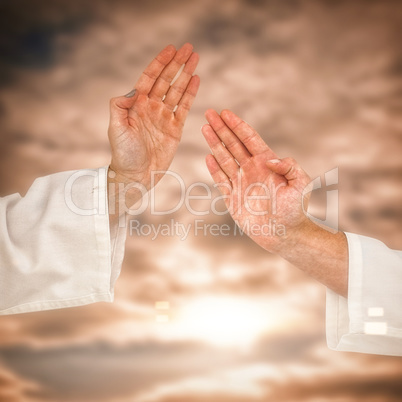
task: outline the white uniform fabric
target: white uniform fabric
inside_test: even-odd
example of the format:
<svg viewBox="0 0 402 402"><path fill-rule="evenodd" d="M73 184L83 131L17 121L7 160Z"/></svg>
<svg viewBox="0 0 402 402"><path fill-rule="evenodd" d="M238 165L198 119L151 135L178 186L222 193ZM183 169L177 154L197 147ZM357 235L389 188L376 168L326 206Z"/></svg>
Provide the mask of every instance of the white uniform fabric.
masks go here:
<svg viewBox="0 0 402 402"><path fill-rule="evenodd" d="M22 313L83 305L101 301L112 302L114 295L114 284L119 274L123 257L126 232L124 228L119 229L113 242L110 241L109 220L107 205L107 166L101 169L64 172L37 179L24 197L14 194L0 199L0 315Z"/></svg>
<svg viewBox="0 0 402 402"><path fill-rule="evenodd" d="M329 348L339 351L347 351L397 356L402 356L402 251L391 250L383 243L374 239L354 234L346 233L349 249L349 269L348 300L327 289L326 323L327 341Z"/></svg>
<svg viewBox="0 0 402 402"><path fill-rule="evenodd" d="M100 301L113 302L115 282L119 274L123 258L126 228L119 228L111 242L107 204L107 166L101 169L64 172L37 179L24 197L14 194L0 199L0 315L22 313L83 305ZM391 250L378 240L346 233L349 247L349 291L348 300L327 289L327 343L330 348L336 350L402 356L402 252Z"/></svg>

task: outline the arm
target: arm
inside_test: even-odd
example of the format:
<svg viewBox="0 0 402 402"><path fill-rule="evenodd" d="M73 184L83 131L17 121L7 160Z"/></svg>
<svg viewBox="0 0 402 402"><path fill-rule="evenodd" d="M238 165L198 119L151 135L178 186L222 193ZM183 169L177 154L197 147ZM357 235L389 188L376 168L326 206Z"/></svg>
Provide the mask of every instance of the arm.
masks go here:
<svg viewBox="0 0 402 402"><path fill-rule="evenodd" d="M226 204L234 220L255 242L268 251L278 254L340 295L346 296L348 291L348 250L346 236L340 232L334 234L318 226L307 218L303 206L307 207L309 195L305 191L311 180L301 167L291 158L280 159L265 143L255 130L230 111L225 110L220 115L212 110L207 110L206 115L209 124L203 126L202 131L214 155L208 155L206 160L207 166L216 184L227 197ZM273 223L278 230L268 237L264 231L264 224L272 227Z"/></svg>
<svg viewBox="0 0 402 402"><path fill-rule="evenodd" d="M193 76L199 59L198 54L193 52L193 46L187 43L178 50L170 45L161 51L145 70L130 93L125 96L113 98L110 105L110 123L108 132L112 153L112 158L108 175L110 222L112 228L120 216L124 216L126 211L144 196L142 195L162 178L163 173L158 174L151 183L152 172L159 171L166 171L170 165L180 140L185 120L198 90L200 80L198 76ZM184 64L184 69L172 85L173 79Z"/></svg>
<svg viewBox="0 0 402 402"><path fill-rule="evenodd" d="M123 248L113 249L110 242L108 217L106 213L106 168L99 169L63 172L39 178L34 182L24 197L14 194L0 199L0 315L20 313L83 305L96 302L113 300L114 283L120 269Z"/></svg>
<svg viewBox="0 0 402 402"><path fill-rule="evenodd" d="M279 159L252 128L231 112L223 111L220 116L212 109L205 114L209 123L201 129L214 155L207 155L207 166L214 180L225 196L228 209L238 225L257 243L268 251L277 253L328 287L327 291L326 320L327 343L330 348L339 351L345 351L402 356L402 316L399 309L402 304L402 251L391 250L378 240L352 234L339 232L334 234L315 224L306 217L303 206L307 206L310 178L292 158ZM273 223L281 229L268 235L258 229Z"/></svg>
<svg viewBox="0 0 402 402"><path fill-rule="evenodd" d="M138 188L148 191L151 186L151 173L156 170L165 171L170 164L181 137L184 122L198 89L200 78L192 75L198 62L198 55L193 53L191 44L186 44L178 51L172 46L168 46L154 59L141 76L136 85L136 90L125 96L112 99L109 135L112 151L112 161L109 168L60 173L37 179L24 198L16 194L0 199L0 232L2 239L0 246L0 315L20 313L83 305L100 301L113 301L114 285L119 274L124 252L125 228L119 229L117 223L120 217L124 217L126 210L142 197L142 192ZM171 85L172 80L184 63L184 68L177 80ZM159 174L153 184L161 179Z"/></svg>

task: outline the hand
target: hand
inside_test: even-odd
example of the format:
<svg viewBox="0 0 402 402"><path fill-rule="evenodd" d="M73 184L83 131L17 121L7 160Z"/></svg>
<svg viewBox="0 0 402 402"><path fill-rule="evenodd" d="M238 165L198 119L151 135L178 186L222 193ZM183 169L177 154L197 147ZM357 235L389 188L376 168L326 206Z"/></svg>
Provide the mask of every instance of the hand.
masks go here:
<svg viewBox="0 0 402 402"><path fill-rule="evenodd" d="M177 52L174 46L170 45L161 51L145 70L135 85L135 90L127 95L111 99L110 106L110 123L108 133L112 151L112 160L110 166L110 170L114 171L113 181L128 184L134 182L142 184L149 191L151 184L151 171L167 171L180 141L185 120L197 93L200 81L198 76L193 76L199 59L198 54L193 52L192 44L184 44ZM184 63L184 68L177 79L172 85L173 80ZM155 184L163 176L159 175L155 180Z"/></svg>
<svg viewBox="0 0 402 402"><path fill-rule="evenodd" d="M206 159L207 166L217 186L225 197L225 201L229 211L235 221L246 234L268 251L275 251L286 241L299 231L300 227L311 224L303 210L307 208L308 194L303 196L303 192L310 182L310 178L298 164L291 158L280 159L261 138L256 131L232 112L225 110L220 115L213 110L207 110L206 115L208 123L202 127L202 132L214 155L208 155Z"/></svg>
<svg viewBox="0 0 402 402"><path fill-rule="evenodd" d="M207 156L207 166L215 182L225 197L226 205L233 218L243 231L258 244L270 252L275 252L293 264L339 294L346 297L348 292L348 249L346 237L342 232L332 233L318 226L308 219L304 212L307 208L310 186L310 178L293 158L280 159L265 143L255 130L230 111L224 110L220 116L214 110L207 110L206 115L209 124L203 126L202 131L213 153Z"/></svg>

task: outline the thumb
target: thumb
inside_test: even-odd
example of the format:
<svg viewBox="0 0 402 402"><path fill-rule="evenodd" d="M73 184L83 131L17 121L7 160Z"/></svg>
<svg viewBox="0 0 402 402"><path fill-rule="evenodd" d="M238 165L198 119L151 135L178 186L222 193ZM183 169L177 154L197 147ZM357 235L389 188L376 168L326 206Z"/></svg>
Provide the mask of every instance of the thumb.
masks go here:
<svg viewBox="0 0 402 402"><path fill-rule="evenodd" d="M288 182L288 186L305 186L310 182L310 178L307 174L296 161L295 159L287 157L283 159L273 159L266 162L266 163L270 170L277 174L285 177Z"/></svg>
<svg viewBox="0 0 402 402"><path fill-rule="evenodd" d="M138 96L136 89L134 89L127 94L119 97L115 97L110 100L110 125L117 126L123 125L127 124L128 111L134 104Z"/></svg>

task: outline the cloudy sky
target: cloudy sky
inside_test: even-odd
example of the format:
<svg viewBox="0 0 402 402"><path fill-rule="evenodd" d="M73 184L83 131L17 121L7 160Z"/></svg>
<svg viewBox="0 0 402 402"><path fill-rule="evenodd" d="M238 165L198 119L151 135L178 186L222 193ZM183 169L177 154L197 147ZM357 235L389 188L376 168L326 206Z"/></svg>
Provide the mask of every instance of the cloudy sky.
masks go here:
<svg viewBox="0 0 402 402"><path fill-rule="evenodd" d="M128 1L7 0L0 3L1 34L0 87L0 196L25 191L36 177L65 170L107 165L110 157L107 135L109 97L127 93L151 58L165 45L192 42L200 55L201 89L185 127L183 139L170 170L181 176L187 189L198 181L210 186L213 199L218 197L203 161L208 150L200 133L206 108L230 108L254 126L278 155L295 157L313 178L339 167L339 220L341 229L378 238L391 247L402 250L402 116L402 61L400 53L402 6L395 1L254 0ZM101 303L83 307L0 318L0 401L196 402L311 401L400 401L402 394L402 359L329 351L325 341L325 289L283 260L267 253L237 233L229 216L211 213L211 201L192 201L193 210L208 212L198 217L184 205L169 215L154 215L149 209L132 220L121 277L116 284L114 304ZM181 197L177 180L172 175L161 182L154 193L158 209L175 207ZM148 225L172 227L176 222L192 229L184 239L174 231L162 236L134 229ZM324 219L326 187L314 193L310 212ZM210 224L229 224L229 236L216 236L207 229Z"/></svg>

